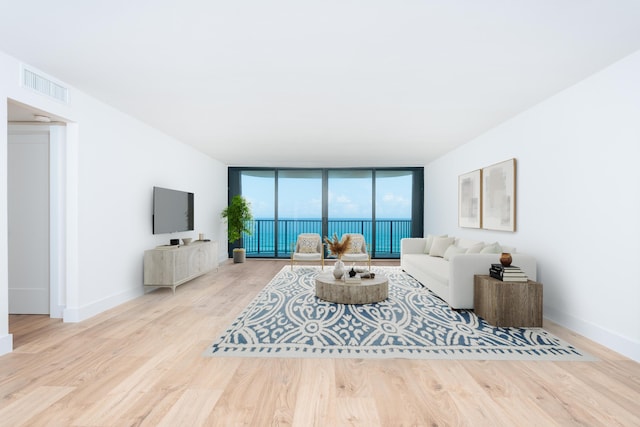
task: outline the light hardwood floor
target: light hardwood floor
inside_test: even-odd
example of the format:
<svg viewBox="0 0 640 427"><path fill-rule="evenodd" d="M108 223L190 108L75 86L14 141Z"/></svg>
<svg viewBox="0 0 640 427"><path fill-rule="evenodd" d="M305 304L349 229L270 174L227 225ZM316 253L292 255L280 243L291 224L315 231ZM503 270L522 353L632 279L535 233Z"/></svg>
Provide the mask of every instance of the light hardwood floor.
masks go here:
<svg viewBox="0 0 640 427"><path fill-rule="evenodd" d="M218 270L179 287L174 297L170 289L159 289L88 320L71 325L43 316L10 316L10 331L14 336L14 353L0 357L0 426L196 426L200 425L245 426L440 426L449 425L490 426L552 426L557 425L640 426L640 365L552 323L545 322L546 329L599 358L596 362L444 361L404 360L226 358L202 357L204 351L286 262L271 260L250 260L243 264L225 264Z"/></svg>

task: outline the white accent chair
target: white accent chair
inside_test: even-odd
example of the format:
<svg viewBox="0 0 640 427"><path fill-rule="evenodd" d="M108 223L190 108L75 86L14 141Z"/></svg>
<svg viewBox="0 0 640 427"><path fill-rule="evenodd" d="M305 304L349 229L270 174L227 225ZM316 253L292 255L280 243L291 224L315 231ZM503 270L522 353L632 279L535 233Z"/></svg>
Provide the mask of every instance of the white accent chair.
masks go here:
<svg viewBox="0 0 640 427"><path fill-rule="evenodd" d="M320 234L308 233L303 233L298 235L297 241L292 245L291 252L291 268L293 271L293 267L296 262L306 263L309 262L320 262L323 271L324 267L324 248Z"/></svg>
<svg viewBox="0 0 640 427"><path fill-rule="evenodd" d="M371 258L368 246L363 235L358 233L347 233L342 236L341 241L348 235L350 236L350 242L349 247L346 252L342 256L342 260L344 263L355 262L367 262L369 271L371 268Z"/></svg>

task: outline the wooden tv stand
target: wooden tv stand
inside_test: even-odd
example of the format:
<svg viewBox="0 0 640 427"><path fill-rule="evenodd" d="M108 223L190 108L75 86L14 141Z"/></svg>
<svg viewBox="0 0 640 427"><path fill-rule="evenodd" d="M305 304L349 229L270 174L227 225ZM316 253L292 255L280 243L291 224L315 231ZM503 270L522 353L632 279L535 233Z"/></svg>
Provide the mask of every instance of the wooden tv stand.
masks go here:
<svg viewBox="0 0 640 427"><path fill-rule="evenodd" d="M184 283L208 272L218 267L217 243L210 241L196 241L187 245L173 246L161 246L144 252L144 287L168 287L172 288L174 295L176 287Z"/></svg>

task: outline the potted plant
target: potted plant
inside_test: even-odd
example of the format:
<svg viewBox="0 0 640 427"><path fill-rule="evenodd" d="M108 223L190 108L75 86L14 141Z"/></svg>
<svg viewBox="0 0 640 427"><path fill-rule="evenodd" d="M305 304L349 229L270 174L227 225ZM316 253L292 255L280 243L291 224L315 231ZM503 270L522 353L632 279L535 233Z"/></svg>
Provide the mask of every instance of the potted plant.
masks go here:
<svg viewBox="0 0 640 427"><path fill-rule="evenodd" d="M243 233L250 234L249 223L253 218L251 211L250 204L245 198L240 195L235 195L231 200L230 204L221 212L221 217L227 222L228 240L231 245L240 240L239 247L233 248L233 255L234 263L240 263L245 261L246 255L245 249L242 246L241 240Z"/></svg>

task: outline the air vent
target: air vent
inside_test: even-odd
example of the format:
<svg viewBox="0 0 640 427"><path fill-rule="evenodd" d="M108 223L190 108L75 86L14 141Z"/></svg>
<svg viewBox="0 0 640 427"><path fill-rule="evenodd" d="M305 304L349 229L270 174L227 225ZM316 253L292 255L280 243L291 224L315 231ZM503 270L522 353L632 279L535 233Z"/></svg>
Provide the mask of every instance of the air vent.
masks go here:
<svg viewBox="0 0 640 427"><path fill-rule="evenodd" d="M22 67L22 77L21 82L22 86L33 90L44 95L64 103L68 103L68 89L55 82L39 73L33 71L25 67Z"/></svg>

